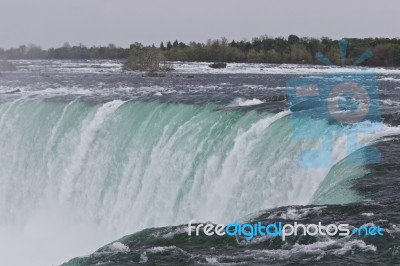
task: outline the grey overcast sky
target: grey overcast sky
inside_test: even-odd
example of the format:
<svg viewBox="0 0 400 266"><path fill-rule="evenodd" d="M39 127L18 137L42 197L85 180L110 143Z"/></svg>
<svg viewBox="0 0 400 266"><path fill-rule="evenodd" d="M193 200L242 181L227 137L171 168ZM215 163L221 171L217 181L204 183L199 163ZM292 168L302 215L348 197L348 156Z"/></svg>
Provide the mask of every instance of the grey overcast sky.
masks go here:
<svg viewBox="0 0 400 266"><path fill-rule="evenodd" d="M189 0L0 0L0 47L8 48L31 43L37 44L45 48L62 46L65 41L72 44L99 45L106 45L110 43L125 47L134 42L158 45L162 41L171 40L204 42L208 39L226 37L230 40L256 37L261 35L284 36L291 34L314 37L328 36L333 38L352 37L400 37L400 1L394 0L205 0L198 1Z"/></svg>

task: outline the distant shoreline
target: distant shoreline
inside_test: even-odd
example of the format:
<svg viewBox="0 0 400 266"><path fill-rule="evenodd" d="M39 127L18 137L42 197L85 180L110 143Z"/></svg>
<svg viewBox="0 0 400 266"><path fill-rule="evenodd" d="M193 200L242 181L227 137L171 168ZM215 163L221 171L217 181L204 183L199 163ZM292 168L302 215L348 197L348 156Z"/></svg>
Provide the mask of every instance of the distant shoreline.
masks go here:
<svg viewBox="0 0 400 266"><path fill-rule="evenodd" d="M35 45L23 45L17 48L5 49L0 48L0 60L76 60L101 60L125 60L150 50L155 50L162 55L165 61L198 62L253 63L325 65L316 57L317 53L324 56L333 65L342 65L341 57L343 52L339 48L339 41L324 37L320 39L291 35L286 38L281 37L275 38L263 36L250 40L234 41L229 42L225 37L219 40L209 40L205 43L191 42L187 44L182 42L162 42L158 45L145 46L139 43L131 44L129 48L120 48L112 44L101 47L87 47L83 45L72 46L66 42L61 48L52 48L45 50ZM368 50L369 56L358 66L373 67L400 67L400 38L367 38L363 39L349 38L344 50L346 53L343 65L353 65Z"/></svg>

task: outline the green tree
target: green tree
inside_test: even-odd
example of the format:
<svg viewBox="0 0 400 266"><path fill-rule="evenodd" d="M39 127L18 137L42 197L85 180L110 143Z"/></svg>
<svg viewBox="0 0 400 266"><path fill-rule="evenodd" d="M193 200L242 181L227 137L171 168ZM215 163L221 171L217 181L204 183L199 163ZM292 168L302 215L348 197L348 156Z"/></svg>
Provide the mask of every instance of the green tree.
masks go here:
<svg viewBox="0 0 400 266"><path fill-rule="evenodd" d="M300 38L298 36L294 35L289 35L288 38L288 43L290 46L295 44L299 42L300 40Z"/></svg>
<svg viewBox="0 0 400 266"><path fill-rule="evenodd" d="M168 41L167 44L167 50L169 50L173 47L170 41Z"/></svg>
<svg viewBox="0 0 400 266"><path fill-rule="evenodd" d="M269 63L280 63L282 60L282 55L274 49L272 49L265 52L266 56L265 54L266 62Z"/></svg>
<svg viewBox="0 0 400 266"><path fill-rule="evenodd" d="M294 44L290 47L289 62L292 63L311 63L313 58L311 54L307 51L306 47L302 44L296 43L298 44Z"/></svg>
<svg viewBox="0 0 400 266"><path fill-rule="evenodd" d="M163 51L167 50L166 49L163 42L161 42L160 47L161 50Z"/></svg>
<svg viewBox="0 0 400 266"><path fill-rule="evenodd" d="M247 57L247 61L253 63L259 63L264 62L264 57L263 53L259 52L258 52L254 49L252 49L248 52Z"/></svg>

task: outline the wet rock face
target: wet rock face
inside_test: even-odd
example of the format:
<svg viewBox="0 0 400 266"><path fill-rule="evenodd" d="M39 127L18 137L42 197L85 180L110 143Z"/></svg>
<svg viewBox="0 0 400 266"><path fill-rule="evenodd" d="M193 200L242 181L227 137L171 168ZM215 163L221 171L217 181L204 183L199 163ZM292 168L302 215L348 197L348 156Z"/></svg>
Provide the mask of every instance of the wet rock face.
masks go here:
<svg viewBox="0 0 400 266"><path fill-rule="evenodd" d="M219 69L226 68L227 64L222 62L219 62L215 63L209 65L210 68Z"/></svg>

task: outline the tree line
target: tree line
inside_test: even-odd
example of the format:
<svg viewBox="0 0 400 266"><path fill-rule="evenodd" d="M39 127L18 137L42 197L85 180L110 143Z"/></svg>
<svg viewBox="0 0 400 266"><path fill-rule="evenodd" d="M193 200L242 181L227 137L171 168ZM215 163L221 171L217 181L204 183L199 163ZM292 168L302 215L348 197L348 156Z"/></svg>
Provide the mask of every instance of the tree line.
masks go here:
<svg viewBox="0 0 400 266"><path fill-rule="evenodd" d="M310 64L321 64L315 57L316 53L320 52L330 59L332 63L340 65L340 56L339 41L326 37L318 38L300 37L290 34L287 38L263 36L250 40L228 41L225 37L218 40L209 40L205 43L194 42L186 43L175 41L162 42L157 46L146 46L140 43L134 43L128 48L119 48L112 44L102 47L71 46L67 43L59 48L44 50L38 46L30 45L6 50L0 48L0 59L124 59L136 56L142 52L150 49L158 51L167 61L215 62L277 63ZM361 64L365 66L384 66L391 67L400 66L400 38L348 38L348 43L346 64L353 64L366 50L371 49L373 56Z"/></svg>
<svg viewBox="0 0 400 266"><path fill-rule="evenodd" d="M213 62L217 61L224 62L269 63L316 64L322 64L316 57L317 52L324 54L334 64L341 65L341 57L339 45L339 40L335 40L325 37L319 39L306 37L301 38L295 35L289 35L288 38L279 37L275 38L264 36L258 38L254 38L250 41L243 40L239 41L234 40L230 42L225 38L218 40L208 40L206 44L193 42L186 44L177 41L173 42L161 43L160 47L168 61L198 61ZM350 38L346 40L348 41L346 64L353 64L366 50L371 49L373 55L360 65L366 66L385 66L389 67L400 66L400 39L396 38L366 38L362 39Z"/></svg>
<svg viewBox="0 0 400 266"><path fill-rule="evenodd" d="M42 49L41 47L33 44L27 45L22 45L17 48L5 49L0 48L0 59L11 60L38 59L79 59L83 60L88 59L123 59L127 58L130 54L130 50L125 48L116 47L116 45L112 44L105 46L99 46L87 47L83 45L72 46L68 43L65 43L62 47L56 48L51 48L47 50Z"/></svg>

